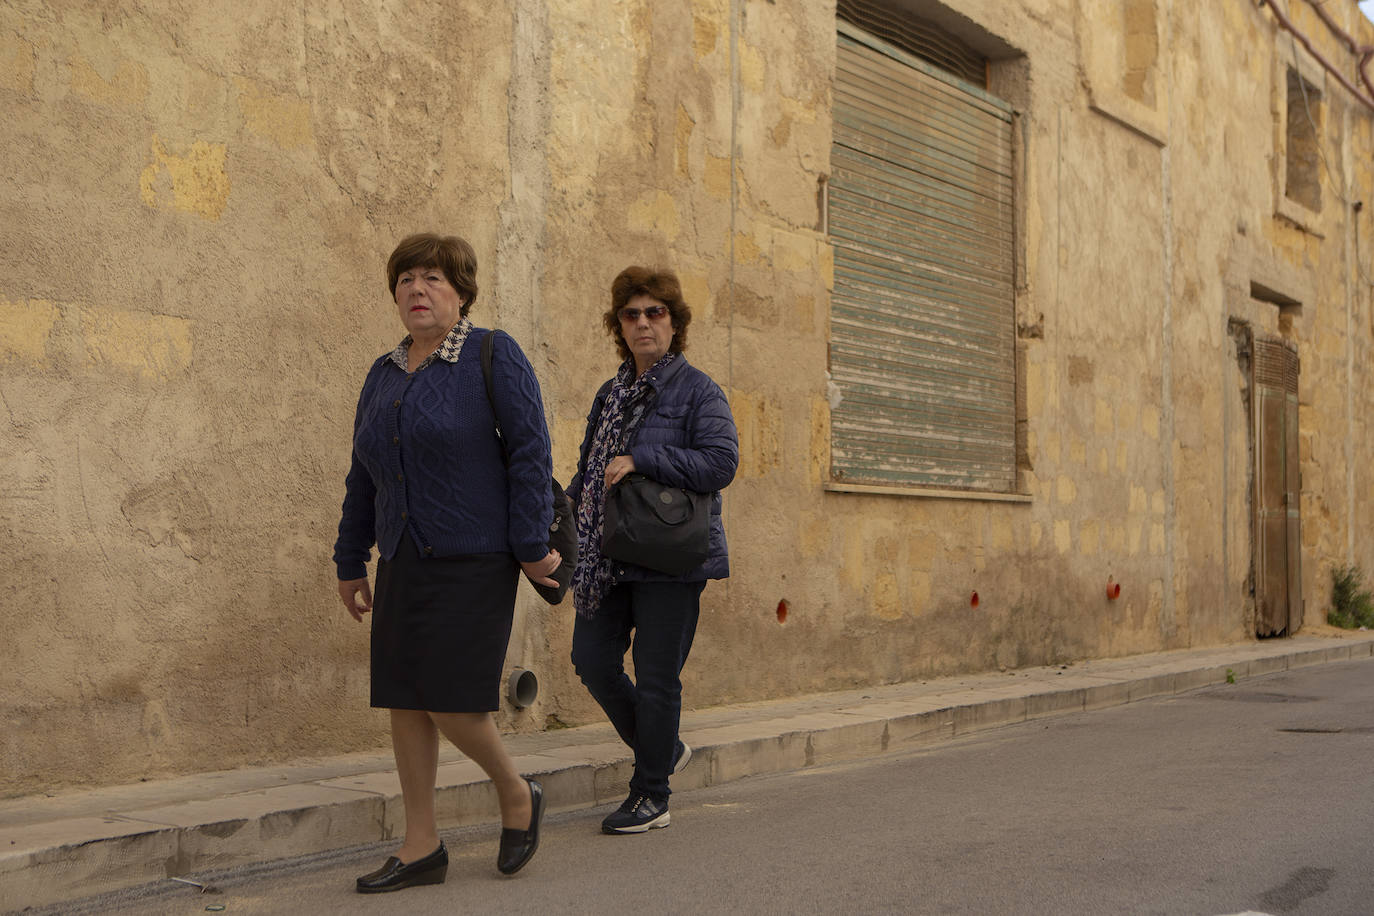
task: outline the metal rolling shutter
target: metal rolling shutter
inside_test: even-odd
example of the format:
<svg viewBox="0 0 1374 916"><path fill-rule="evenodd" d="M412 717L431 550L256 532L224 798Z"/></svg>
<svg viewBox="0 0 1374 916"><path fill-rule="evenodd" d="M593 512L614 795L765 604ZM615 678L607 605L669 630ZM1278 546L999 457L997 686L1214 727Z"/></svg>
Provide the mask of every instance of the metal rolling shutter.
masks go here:
<svg viewBox="0 0 1374 916"><path fill-rule="evenodd" d="M1015 489L1015 375L1013 287L1013 195L1010 105L841 21L839 31L828 227L835 254L835 289L832 297L830 367L840 398L832 413L832 479L840 483L1011 492Z"/></svg>
<svg viewBox="0 0 1374 916"><path fill-rule="evenodd" d="M912 54L980 88L986 88L986 60L950 33L929 22L914 18L911 14L877 0L837 0L836 15L871 36Z"/></svg>

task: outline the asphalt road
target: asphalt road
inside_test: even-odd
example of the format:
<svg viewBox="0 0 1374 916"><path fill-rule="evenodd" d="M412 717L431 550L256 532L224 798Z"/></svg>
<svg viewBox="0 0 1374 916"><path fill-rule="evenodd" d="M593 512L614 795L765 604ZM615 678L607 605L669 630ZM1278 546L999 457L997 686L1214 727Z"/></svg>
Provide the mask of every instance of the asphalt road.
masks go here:
<svg viewBox="0 0 1374 916"><path fill-rule="evenodd" d="M1235 914L1371 914L1374 905L1374 659L1305 669L1173 697L1013 726L914 753L749 780L674 796L672 827L637 837L603 837L598 822L610 808L560 814L546 820L541 851L521 875L506 880L495 871L496 828L447 833L451 862L447 884L366 897L352 893L353 877L380 864L388 846L213 877L218 894L170 883L142 896L105 897L63 910L70 913L198 914L219 905L226 914L403 913L715 913Z"/></svg>

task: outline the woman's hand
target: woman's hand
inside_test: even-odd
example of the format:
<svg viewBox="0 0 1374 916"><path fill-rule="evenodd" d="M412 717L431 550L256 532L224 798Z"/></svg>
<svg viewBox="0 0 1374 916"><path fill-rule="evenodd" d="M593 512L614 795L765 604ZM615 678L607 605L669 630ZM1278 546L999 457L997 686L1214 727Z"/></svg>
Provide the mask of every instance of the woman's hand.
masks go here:
<svg viewBox="0 0 1374 916"><path fill-rule="evenodd" d="M557 581L551 578L551 574L558 569L562 561L561 554L556 550L550 550L546 556L538 561L524 562L520 564L527 577L537 584L553 587L558 585Z"/></svg>
<svg viewBox="0 0 1374 916"><path fill-rule="evenodd" d="M619 482L622 478L636 470L633 457L629 455L620 455L615 457L607 464L604 477L607 489Z"/></svg>
<svg viewBox="0 0 1374 916"><path fill-rule="evenodd" d="M338 592L347 610L355 620L361 622L364 614L371 611L373 601L367 577L351 580L339 580L338 585Z"/></svg>

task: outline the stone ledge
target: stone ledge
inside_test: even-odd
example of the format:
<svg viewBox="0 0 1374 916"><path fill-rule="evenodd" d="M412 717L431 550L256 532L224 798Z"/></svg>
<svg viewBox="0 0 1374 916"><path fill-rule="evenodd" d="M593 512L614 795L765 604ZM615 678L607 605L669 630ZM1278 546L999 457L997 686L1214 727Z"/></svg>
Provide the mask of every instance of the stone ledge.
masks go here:
<svg viewBox="0 0 1374 916"><path fill-rule="evenodd" d="M69 811L71 805L11 805L21 813L0 830L0 910L55 906L66 901L180 876L379 842L400 836L405 822L398 783L386 758L376 757L370 770L342 758L333 767L316 761L296 768L295 782L244 791L252 775L205 774L202 798L187 798L193 777L181 777L176 791L111 789L109 816L42 818L33 811ZM757 776L919 748L1027 720L1105 708L1225 683L1229 671L1239 680L1306 666L1374 657L1374 634L1325 645L1304 644L1273 652L1262 643L1083 664L1082 669L1047 668L1018 673L1014 680L989 674L686 713L682 732L694 749L693 763L673 780L679 791ZM518 767L543 781L551 811L583 809L620 801L632 771L631 755L599 725L557 733L557 747L548 732L530 740L510 739ZM441 829L496 821L495 792L475 764L458 758L440 765L436 803ZM273 779L292 779L292 767L275 767Z"/></svg>

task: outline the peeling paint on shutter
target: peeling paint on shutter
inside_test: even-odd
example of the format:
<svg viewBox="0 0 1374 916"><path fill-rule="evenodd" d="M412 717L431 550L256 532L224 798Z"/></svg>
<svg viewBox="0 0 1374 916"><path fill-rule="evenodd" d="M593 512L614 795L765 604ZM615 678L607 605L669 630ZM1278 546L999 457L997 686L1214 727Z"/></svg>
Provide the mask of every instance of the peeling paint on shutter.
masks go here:
<svg viewBox="0 0 1374 916"><path fill-rule="evenodd" d="M888 8L883 3L870 0L837 0L836 15L861 29L868 34L916 56L980 88L986 88L987 60L954 36L934 24L912 17L908 11Z"/></svg>
<svg viewBox="0 0 1374 916"><path fill-rule="evenodd" d="M831 315L830 369L840 397L832 413L832 479L846 483L1012 492L1015 486L1015 370L1013 288L1013 193L1010 107L1002 101L841 21L839 29L828 228L836 256Z"/></svg>

